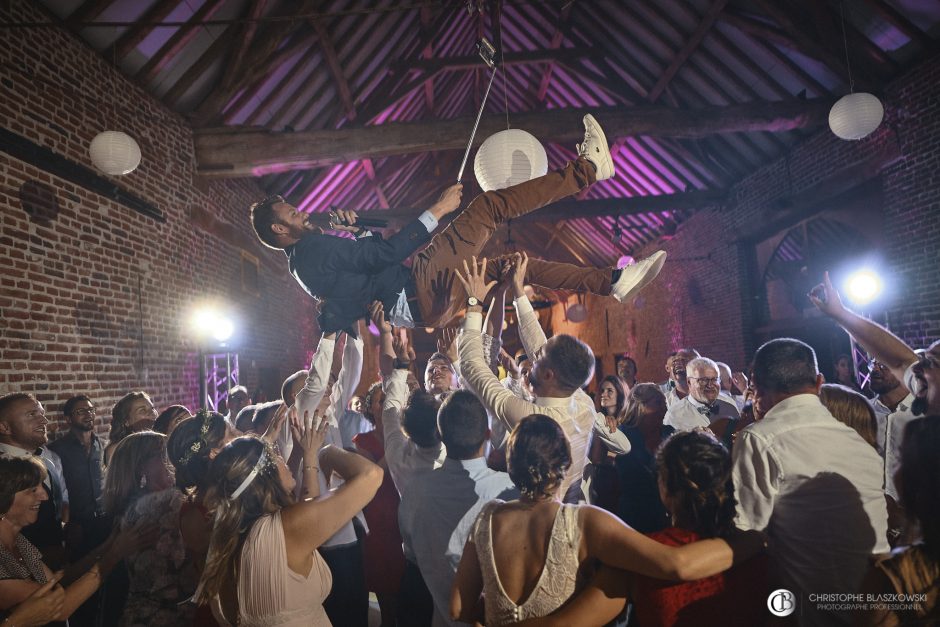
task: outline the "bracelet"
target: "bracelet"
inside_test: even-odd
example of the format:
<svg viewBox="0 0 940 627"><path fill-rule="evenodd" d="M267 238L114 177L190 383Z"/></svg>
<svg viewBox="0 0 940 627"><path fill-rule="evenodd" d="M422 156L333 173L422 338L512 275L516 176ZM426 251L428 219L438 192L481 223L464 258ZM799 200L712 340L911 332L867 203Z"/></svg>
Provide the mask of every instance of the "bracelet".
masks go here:
<svg viewBox="0 0 940 627"><path fill-rule="evenodd" d="M402 360L397 357L393 362L393 369L402 369L406 370L410 369L411 361Z"/></svg>
<svg viewBox="0 0 940 627"><path fill-rule="evenodd" d="M303 467L304 470L319 470L319 466L305 465Z"/></svg>

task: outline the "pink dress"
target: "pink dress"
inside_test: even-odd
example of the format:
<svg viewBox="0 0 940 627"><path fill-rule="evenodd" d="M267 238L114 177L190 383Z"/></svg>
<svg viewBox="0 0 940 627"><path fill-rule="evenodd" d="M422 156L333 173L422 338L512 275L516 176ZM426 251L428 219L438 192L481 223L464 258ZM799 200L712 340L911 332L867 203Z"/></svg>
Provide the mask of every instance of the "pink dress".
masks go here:
<svg viewBox="0 0 940 627"><path fill-rule="evenodd" d="M329 568L317 551L313 552L313 562L310 572L305 577L290 570L287 561L286 547L280 512L260 518L253 526L242 548L237 591L239 609L238 626L243 627L277 626L282 627L327 627L331 624L323 608L323 602L331 590L332 578ZM220 625L231 627L222 614L218 596L212 602L213 614Z"/></svg>

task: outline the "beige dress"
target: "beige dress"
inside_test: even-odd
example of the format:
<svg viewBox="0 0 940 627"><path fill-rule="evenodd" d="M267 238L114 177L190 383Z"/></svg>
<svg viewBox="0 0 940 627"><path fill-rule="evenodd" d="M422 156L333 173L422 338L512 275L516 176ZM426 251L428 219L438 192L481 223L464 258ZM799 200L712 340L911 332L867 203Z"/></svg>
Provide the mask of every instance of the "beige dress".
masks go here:
<svg viewBox="0 0 940 627"><path fill-rule="evenodd" d="M322 605L331 590L332 578L329 568L317 551L313 552L313 564L306 578L294 572L288 567L285 540L280 512L260 518L253 526L242 548L237 591L239 610L238 627L326 627L331 625ZM218 596L212 602L213 615L222 627L231 627L222 614Z"/></svg>
<svg viewBox="0 0 940 627"><path fill-rule="evenodd" d="M492 513L504 501L494 500L484 506L475 524L473 538L484 581L486 626L510 624L527 619L547 616L559 608L583 586L579 578L579 554L581 531L579 524L579 505L562 504L558 509L553 524L544 566L535 587L523 603L517 604L508 597L499 579L494 558L492 540Z"/></svg>

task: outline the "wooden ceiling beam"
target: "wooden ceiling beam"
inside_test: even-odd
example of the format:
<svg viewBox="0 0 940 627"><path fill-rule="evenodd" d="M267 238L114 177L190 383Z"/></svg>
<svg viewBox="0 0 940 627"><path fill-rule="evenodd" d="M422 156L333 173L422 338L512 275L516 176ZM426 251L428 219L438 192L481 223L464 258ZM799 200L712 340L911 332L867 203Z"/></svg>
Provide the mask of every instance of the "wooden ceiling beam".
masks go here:
<svg viewBox="0 0 940 627"><path fill-rule="evenodd" d="M77 32L83 28L85 22L91 21L98 17L102 12L112 4L112 0L86 0L64 20L69 28Z"/></svg>
<svg viewBox="0 0 940 627"><path fill-rule="evenodd" d="M700 21L696 29L685 42L682 48L674 55L669 64L662 73L656 83L649 92L648 100L652 102L656 101L688 58L699 46L706 35L711 29L715 21L726 5L728 0L714 0Z"/></svg>
<svg viewBox="0 0 940 627"><path fill-rule="evenodd" d="M245 54L241 68L228 67L216 86L196 108L192 115L195 125L202 125L214 119L220 119L223 112L230 103L232 97L263 77L282 60L281 55L276 53L280 48L283 53L283 44L297 27L297 23L291 20L278 20L270 23L258 36L254 38L249 50ZM317 9L318 0L305 0L299 7L290 2L293 10L278 17L287 17L311 13ZM233 77L229 83L224 82L229 76Z"/></svg>
<svg viewBox="0 0 940 627"><path fill-rule="evenodd" d="M185 26L179 27L170 38L135 74L135 78L142 84L149 84L197 35L204 21L211 19L220 8L225 4L225 0L207 0L187 22Z"/></svg>
<svg viewBox="0 0 940 627"><path fill-rule="evenodd" d="M530 65L563 61L571 61L577 59L596 56L596 52L587 48L559 48L520 52L507 52L498 60L507 66L514 65ZM478 54L469 56L453 57L425 58L408 62L404 62L393 64L395 71L402 73L413 71L418 71L426 73L434 73L440 71L457 71L476 70L486 66Z"/></svg>
<svg viewBox="0 0 940 627"><path fill-rule="evenodd" d="M437 150L453 150L465 147L466 131L473 123L468 117L449 120L391 123L367 127L282 133L259 129L233 128L196 129L195 144L200 174L225 177L258 175L289 169L302 169L362 159ZM678 110L667 107L566 109L514 114L514 123L542 140L563 143L577 142L582 136L581 118L587 113L594 113L603 123L608 138L638 135L678 137L702 137L714 134L763 131L776 132L822 125L827 119L832 100L793 100L776 102L753 102L720 107L707 107L691 110ZM477 136L477 143L505 126L504 116L483 117Z"/></svg>
<svg viewBox="0 0 940 627"><path fill-rule="evenodd" d="M938 43L906 17L889 4L883 0L865 0L875 13L884 20L890 23L905 35L927 50L934 51L938 49Z"/></svg>
<svg viewBox="0 0 940 627"><path fill-rule="evenodd" d="M772 44L792 50L799 50L798 43L786 33L776 27L733 8L729 7L718 16L720 20L734 27L741 32L752 36L755 40Z"/></svg>
<svg viewBox="0 0 940 627"><path fill-rule="evenodd" d="M164 20L179 4L178 0L160 0L150 8L140 17L135 21L141 24L129 28L112 44L100 53L107 59L122 59L141 43L155 28L154 23Z"/></svg>
<svg viewBox="0 0 940 627"><path fill-rule="evenodd" d="M236 42L233 46L234 50L234 56L227 64L220 83L223 87L229 87L235 80L242 68L247 54L258 30L259 26L258 20L262 17L268 0L252 0L248 8L246 15L247 20L244 24L240 25L239 34Z"/></svg>
<svg viewBox="0 0 940 627"><path fill-rule="evenodd" d="M690 211L714 207L724 207L728 201L728 190L705 190L659 195L579 200L565 200L559 201L520 217L512 219L513 224L540 222L555 222L566 219L632 215L666 211ZM394 223L405 222L415 219L421 210L420 206L411 208L393 208L388 210L366 211L358 212L361 217L384 219Z"/></svg>
<svg viewBox="0 0 940 627"><path fill-rule="evenodd" d="M198 79L219 59L227 52L231 41L234 37L235 30L234 26L229 26L210 46L183 74L160 99L170 107L174 109L180 100Z"/></svg>
<svg viewBox="0 0 940 627"><path fill-rule="evenodd" d="M353 121L356 117L356 109L350 88L331 37L320 19L309 20L319 40L320 46L344 108L346 120Z"/></svg>
<svg viewBox="0 0 940 627"><path fill-rule="evenodd" d="M827 45L818 42L816 33L808 33L795 22L788 12L782 8L773 0L754 0L752 1L797 41L799 51L808 56L818 59L825 65L842 81L847 80L848 71L844 61L843 55L835 50L832 44L838 44L838 42L831 42ZM875 90L875 82L869 74L860 67L856 67L855 80L859 87L869 90Z"/></svg>
<svg viewBox="0 0 940 627"><path fill-rule="evenodd" d="M831 52L840 53L844 56L846 52L846 46L840 45L844 36L847 43L848 53L854 55L854 59L866 61L862 67L871 67L879 73L882 79L886 79L894 75L899 66L884 51L856 29L849 19L844 19L844 31L841 17L830 9L827 4L816 0L802 1L803 7L807 10L820 39Z"/></svg>

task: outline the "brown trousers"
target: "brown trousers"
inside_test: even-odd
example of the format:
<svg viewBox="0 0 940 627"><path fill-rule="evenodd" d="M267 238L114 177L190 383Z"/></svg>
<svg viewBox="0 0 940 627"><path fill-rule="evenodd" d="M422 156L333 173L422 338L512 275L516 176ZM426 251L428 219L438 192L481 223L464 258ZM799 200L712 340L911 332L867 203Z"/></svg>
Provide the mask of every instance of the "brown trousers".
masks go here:
<svg viewBox="0 0 940 627"><path fill-rule="evenodd" d="M595 173L593 165L582 157L562 169L506 189L486 192L478 196L441 232L433 237L428 246L416 256L412 270L416 285L417 311L413 311L417 326L442 327L452 324L466 305L467 295L455 272L463 272L463 262L480 253L498 227L507 220L524 215L541 207L577 193L594 182ZM608 295L611 290L611 268L591 268L530 258L525 282L543 288ZM498 258L487 265L487 280L496 280L502 258Z"/></svg>

